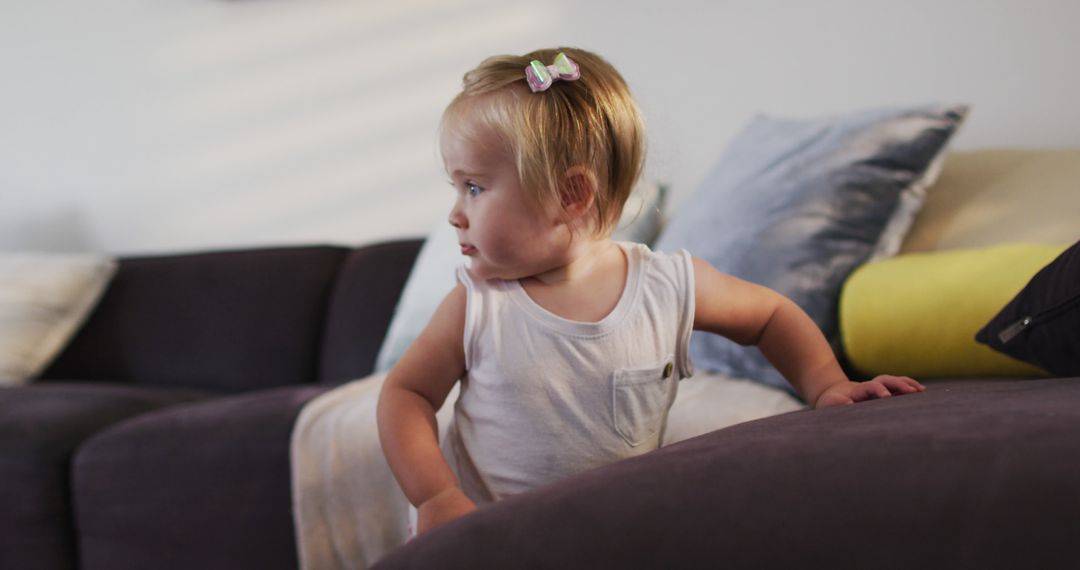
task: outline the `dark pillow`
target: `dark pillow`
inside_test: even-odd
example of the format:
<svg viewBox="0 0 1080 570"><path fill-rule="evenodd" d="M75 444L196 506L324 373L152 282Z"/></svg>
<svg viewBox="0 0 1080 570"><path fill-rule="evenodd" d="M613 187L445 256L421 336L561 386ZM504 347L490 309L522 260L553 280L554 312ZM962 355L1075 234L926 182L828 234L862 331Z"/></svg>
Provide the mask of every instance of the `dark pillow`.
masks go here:
<svg viewBox="0 0 1080 570"><path fill-rule="evenodd" d="M976 334L976 340L1013 357L1036 365L1056 375L1065 376L1080 376L1080 242L1077 242L1036 274L1026 286L984 327Z"/></svg>

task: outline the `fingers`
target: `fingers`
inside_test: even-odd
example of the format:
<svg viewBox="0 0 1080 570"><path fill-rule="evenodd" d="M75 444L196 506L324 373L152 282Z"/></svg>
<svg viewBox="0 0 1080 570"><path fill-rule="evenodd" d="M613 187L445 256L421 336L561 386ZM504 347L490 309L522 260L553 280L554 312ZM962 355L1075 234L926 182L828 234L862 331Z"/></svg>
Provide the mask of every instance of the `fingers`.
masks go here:
<svg viewBox="0 0 1080 570"><path fill-rule="evenodd" d="M914 379L907 377L900 377L896 376L882 375L873 380L878 381L895 394L904 394L925 391L926 387Z"/></svg>
<svg viewBox="0 0 1080 570"><path fill-rule="evenodd" d="M925 391L926 387L912 378L899 376L882 375L865 382L851 382L841 383L828 390L820 396L814 407L818 408L855 403L873 399L883 399L898 395L910 394Z"/></svg>
<svg viewBox="0 0 1080 570"><path fill-rule="evenodd" d="M905 382L914 387L919 391L926 391L926 386L925 386L914 379L906 377L904 377Z"/></svg>
<svg viewBox="0 0 1080 570"><path fill-rule="evenodd" d="M893 396L921 392L926 390L925 386L911 378L883 375L860 384L858 389L852 397L857 401L885 398Z"/></svg>
<svg viewBox="0 0 1080 570"><path fill-rule="evenodd" d="M882 381L876 381L871 383L874 396L881 398L886 398L892 396L892 392L890 389L889 385Z"/></svg>
<svg viewBox="0 0 1080 570"><path fill-rule="evenodd" d="M867 381L857 385L851 396L855 402L859 402L871 399L892 397L892 392L876 379L875 380Z"/></svg>

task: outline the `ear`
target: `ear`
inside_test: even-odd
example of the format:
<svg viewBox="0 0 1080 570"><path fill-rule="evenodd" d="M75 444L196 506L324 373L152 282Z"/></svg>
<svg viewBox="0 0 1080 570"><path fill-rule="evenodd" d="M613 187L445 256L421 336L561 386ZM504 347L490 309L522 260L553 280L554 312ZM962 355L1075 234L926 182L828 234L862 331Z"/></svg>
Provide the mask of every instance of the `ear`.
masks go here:
<svg viewBox="0 0 1080 570"><path fill-rule="evenodd" d="M592 209L598 187L596 176L590 170L583 166L575 166L568 169L564 176L563 182L560 187L560 197L563 214L568 221L578 220Z"/></svg>

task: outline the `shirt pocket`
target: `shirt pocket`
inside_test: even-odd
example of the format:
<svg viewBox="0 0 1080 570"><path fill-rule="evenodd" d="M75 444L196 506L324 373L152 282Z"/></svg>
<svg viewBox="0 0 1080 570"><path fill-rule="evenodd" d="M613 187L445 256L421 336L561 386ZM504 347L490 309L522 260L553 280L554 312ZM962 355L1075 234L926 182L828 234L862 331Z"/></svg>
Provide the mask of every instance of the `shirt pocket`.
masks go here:
<svg viewBox="0 0 1080 570"><path fill-rule="evenodd" d="M663 424L670 401L670 393L673 380L673 362L667 359L664 363L652 367L636 369L616 369L612 377L613 419L614 429L628 445L635 447L656 436Z"/></svg>

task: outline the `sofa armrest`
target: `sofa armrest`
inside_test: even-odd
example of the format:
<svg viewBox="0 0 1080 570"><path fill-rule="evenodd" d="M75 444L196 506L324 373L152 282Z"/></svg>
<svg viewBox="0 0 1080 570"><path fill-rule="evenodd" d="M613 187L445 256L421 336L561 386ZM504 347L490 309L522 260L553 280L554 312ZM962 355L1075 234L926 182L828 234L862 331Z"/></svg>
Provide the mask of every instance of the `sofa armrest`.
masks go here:
<svg viewBox="0 0 1080 570"><path fill-rule="evenodd" d="M1014 568L1080 568L1075 529L1080 496L1080 441L1075 434L1080 418L1080 378L935 380L922 393L812 411L800 411L736 425L573 477L487 506L416 538L375 565L376 570L415 568Z"/></svg>
<svg viewBox="0 0 1080 570"><path fill-rule="evenodd" d="M373 370L377 356L392 319L400 295L423 243L422 238L372 244L353 251L342 264L328 306L323 337L319 373L319 383L334 385L370 374Z"/></svg>

